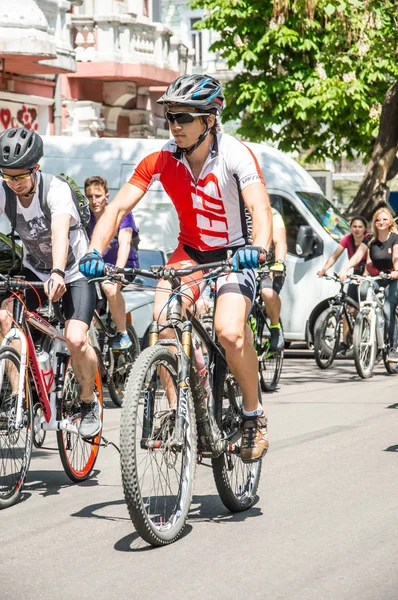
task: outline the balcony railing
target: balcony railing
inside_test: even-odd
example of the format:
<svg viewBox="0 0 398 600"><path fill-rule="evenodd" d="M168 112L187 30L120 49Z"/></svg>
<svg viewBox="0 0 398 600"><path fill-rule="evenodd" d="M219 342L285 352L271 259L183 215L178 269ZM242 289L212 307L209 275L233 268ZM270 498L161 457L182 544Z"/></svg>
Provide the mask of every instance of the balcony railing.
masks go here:
<svg viewBox="0 0 398 600"><path fill-rule="evenodd" d="M12 71L16 64L18 74L41 72L56 72L60 70L75 71L75 58L72 46L67 11L70 7L69 3L55 0L7 0L0 3L0 55L5 59L6 69Z"/></svg>
<svg viewBox="0 0 398 600"><path fill-rule="evenodd" d="M72 15L72 25L75 30L75 42L76 60L84 62L107 62L145 64L181 72L185 72L187 59L189 60L187 47L174 38L172 30L159 23L151 23L138 21L129 15L121 14L119 15L96 15L95 17L86 15Z"/></svg>

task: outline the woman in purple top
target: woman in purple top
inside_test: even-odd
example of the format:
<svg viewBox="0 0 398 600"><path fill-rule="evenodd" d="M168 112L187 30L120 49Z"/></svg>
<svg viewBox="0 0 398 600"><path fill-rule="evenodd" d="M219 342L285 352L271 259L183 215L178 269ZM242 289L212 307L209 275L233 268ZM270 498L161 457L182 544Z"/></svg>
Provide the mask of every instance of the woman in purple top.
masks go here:
<svg viewBox="0 0 398 600"><path fill-rule="evenodd" d="M104 253L105 262L122 268L126 266L134 267L138 266L138 258L135 241L138 242L138 229L130 212L123 220L120 225L117 233ZM121 284L108 282L103 282L102 286L109 303L109 308L116 325L117 333L112 343L112 349L124 350L131 346L131 341L128 335L126 327L125 302L121 290ZM91 235L97 222L104 212L109 195L107 181L99 176L93 176L85 180L85 194L89 201L91 213L90 231Z"/></svg>

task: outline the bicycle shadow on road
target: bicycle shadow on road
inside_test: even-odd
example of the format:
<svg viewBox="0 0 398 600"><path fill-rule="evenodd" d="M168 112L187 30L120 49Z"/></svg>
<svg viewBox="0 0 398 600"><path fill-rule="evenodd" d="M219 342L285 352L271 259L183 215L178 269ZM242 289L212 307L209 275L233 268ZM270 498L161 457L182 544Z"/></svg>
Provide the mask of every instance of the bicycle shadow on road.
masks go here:
<svg viewBox="0 0 398 600"><path fill-rule="evenodd" d="M397 444L395 445L393 445L388 447L383 451L388 452L398 452L398 444Z"/></svg>
<svg viewBox="0 0 398 600"><path fill-rule="evenodd" d="M36 470L30 469L24 487L24 493L31 495L37 492L43 497L55 495L58 495L62 489L74 486L85 487L98 486L98 481L97 477L101 471L97 469L93 471L89 479L80 483L75 483L71 481L64 471L60 470Z"/></svg>
<svg viewBox="0 0 398 600"><path fill-rule="evenodd" d="M132 528L134 527L127 512L127 507L125 510L125 515L117 514L119 506L125 506L125 499L116 500L88 505L79 511L71 514L72 517L85 518L94 518L99 520L103 520L117 522L130 522ZM153 550L156 549L144 541L135 530L119 540L114 544L114 549L120 552L133 552ZM180 539L184 537L192 530L192 526L187 525ZM106 514L100 514L102 510ZM107 510L110 508L114 510Z"/></svg>
<svg viewBox="0 0 398 600"><path fill-rule="evenodd" d="M262 516L263 514L260 508L255 506L245 511L233 513L228 510L222 503L218 494L209 495L194 495L193 498L188 516L188 521L201 522L209 522L219 524L226 524L230 523L241 522L249 518ZM257 495L255 504L260 499Z"/></svg>
<svg viewBox="0 0 398 600"><path fill-rule="evenodd" d="M322 370L314 365L308 366L299 362L291 363L283 370L279 384L279 389L281 392L293 386L297 387L308 384L324 385L329 383L336 384L359 383L369 381L361 379L356 372L354 363L347 359L328 369ZM380 378L387 378L392 377L385 370L376 366L372 381L376 381ZM272 399L273 393L265 393L262 398L268 400Z"/></svg>

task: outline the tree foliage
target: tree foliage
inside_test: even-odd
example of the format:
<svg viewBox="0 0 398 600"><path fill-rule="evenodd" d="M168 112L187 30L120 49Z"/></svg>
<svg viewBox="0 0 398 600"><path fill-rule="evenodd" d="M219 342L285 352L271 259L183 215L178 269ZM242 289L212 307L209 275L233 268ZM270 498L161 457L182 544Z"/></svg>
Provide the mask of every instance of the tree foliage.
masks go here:
<svg viewBox="0 0 398 600"><path fill-rule="evenodd" d="M221 37L210 49L220 54L230 69L239 67L238 74L225 84L226 106L222 120L241 120L238 132L243 138L255 141L267 140L277 142L280 149L285 151L308 150L310 159L362 156L369 160L378 132L381 109L388 90L398 78L398 0L194 0L190 6L204 8L206 16L198 26L218 31Z"/></svg>

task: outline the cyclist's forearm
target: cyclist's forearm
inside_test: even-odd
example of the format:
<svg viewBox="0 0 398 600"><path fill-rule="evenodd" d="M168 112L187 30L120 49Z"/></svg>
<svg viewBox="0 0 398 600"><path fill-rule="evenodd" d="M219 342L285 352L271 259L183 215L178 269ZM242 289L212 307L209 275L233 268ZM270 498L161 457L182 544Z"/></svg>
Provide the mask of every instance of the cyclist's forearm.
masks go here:
<svg viewBox="0 0 398 600"><path fill-rule="evenodd" d="M332 254L327 260L322 270L326 272L330 268L334 265L336 261L335 260L334 256Z"/></svg>
<svg viewBox="0 0 398 600"><path fill-rule="evenodd" d="M349 269L354 267L358 265L364 257L368 250L367 246L365 244L361 244L357 251L356 252L346 264L343 268L343 271L348 271Z"/></svg>
<svg viewBox="0 0 398 600"><path fill-rule="evenodd" d="M98 221L94 230L90 243L89 249L91 250L95 249L102 254L116 234L118 228L125 215L121 209L114 207L110 204L106 208L104 213Z"/></svg>
<svg viewBox="0 0 398 600"><path fill-rule="evenodd" d="M103 253L108 245L115 235L124 217L130 212L143 196L145 192L132 184L125 183L114 199L106 208L103 214L95 227L89 248L90 251L95 249Z"/></svg>
<svg viewBox="0 0 398 600"><path fill-rule="evenodd" d="M272 215L270 207L259 206L254 208L252 213L253 231L253 246L262 246L268 251L272 242Z"/></svg>
<svg viewBox="0 0 398 600"><path fill-rule="evenodd" d="M120 268L124 268L127 262L129 255L131 246L130 245L123 242L124 243L119 243L119 247L115 266Z"/></svg>

